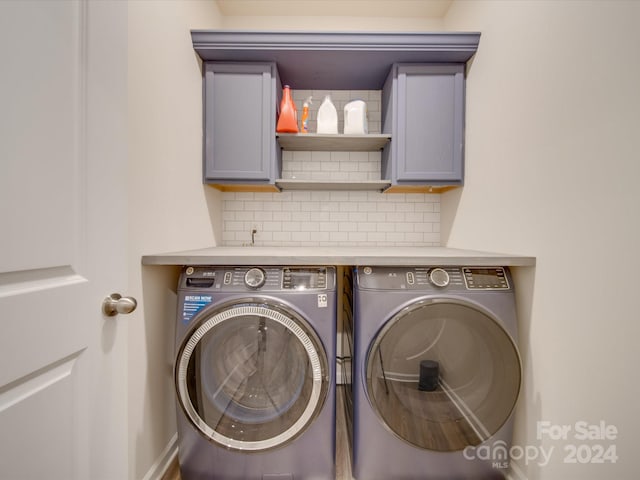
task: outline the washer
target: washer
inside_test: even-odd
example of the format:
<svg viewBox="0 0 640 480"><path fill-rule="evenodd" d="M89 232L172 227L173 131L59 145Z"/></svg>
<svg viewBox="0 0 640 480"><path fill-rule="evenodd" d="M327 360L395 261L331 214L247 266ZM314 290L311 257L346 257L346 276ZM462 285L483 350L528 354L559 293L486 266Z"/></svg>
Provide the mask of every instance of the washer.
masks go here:
<svg viewBox="0 0 640 480"><path fill-rule="evenodd" d="M516 343L517 331L513 282L507 267L447 267L360 267L355 271L354 302L355 355L354 382L354 477L361 480L416 479L502 479L509 466L508 454L513 430L513 413L521 387L521 362Z"/></svg>
<svg viewBox="0 0 640 480"><path fill-rule="evenodd" d="M177 411L179 460L182 480L219 479L266 480L333 479L335 475L335 369L336 347L336 273L333 267L197 267L184 267L179 282L176 333L175 385L177 394Z"/></svg>

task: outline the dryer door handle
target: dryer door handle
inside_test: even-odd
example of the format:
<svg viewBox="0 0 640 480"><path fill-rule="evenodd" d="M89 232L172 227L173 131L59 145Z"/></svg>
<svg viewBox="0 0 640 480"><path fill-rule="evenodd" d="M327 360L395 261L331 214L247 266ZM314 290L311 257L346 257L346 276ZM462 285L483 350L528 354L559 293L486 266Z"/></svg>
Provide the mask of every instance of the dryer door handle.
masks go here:
<svg viewBox="0 0 640 480"><path fill-rule="evenodd" d="M137 302L135 298L131 297L122 297L119 293L114 293L105 298L102 304L102 311L107 316L115 316L118 314L128 314L134 311L137 306Z"/></svg>

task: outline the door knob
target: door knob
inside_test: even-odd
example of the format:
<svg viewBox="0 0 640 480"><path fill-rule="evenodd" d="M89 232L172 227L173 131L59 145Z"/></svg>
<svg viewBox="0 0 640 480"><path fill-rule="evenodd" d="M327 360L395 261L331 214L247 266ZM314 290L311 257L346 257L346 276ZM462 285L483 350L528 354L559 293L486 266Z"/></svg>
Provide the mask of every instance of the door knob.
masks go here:
<svg viewBox="0 0 640 480"><path fill-rule="evenodd" d="M137 306L137 302L135 298L131 297L122 297L119 293L114 293L105 298L102 304L102 311L107 316L114 316L118 314L128 314L134 311Z"/></svg>

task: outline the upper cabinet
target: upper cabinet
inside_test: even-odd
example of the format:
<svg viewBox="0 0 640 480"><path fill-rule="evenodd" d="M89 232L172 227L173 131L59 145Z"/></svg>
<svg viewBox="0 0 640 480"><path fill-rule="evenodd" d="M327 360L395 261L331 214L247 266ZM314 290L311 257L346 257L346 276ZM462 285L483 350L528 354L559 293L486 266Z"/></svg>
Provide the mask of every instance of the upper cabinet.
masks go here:
<svg viewBox="0 0 640 480"><path fill-rule="evenodd" d="M435 191L463 183L464 161L464 102L465 66L477 49L480 33L319 33L212 31L191 31L194 48L204 62L204 181L224 190L278 190L286 188L370 188L388 191ZM281 91L285 83L302 90L381 90L382 133L369 135L276 134L275 127ZM341 185L337 182L288 182L280 178L282 167L282 149L299 150L382 151L380 182L364 182L360 185Z"/></svg>
<svg viewBox="0 0 640 480"><path fill-rule="evenodd" d="M391 191L414 191L417 185L428 184L430 189L462 185L464 170L464 65L456 64L440 65L426 64L400 64L393 66L383 90L383 103L384 127L390 131L393 140L382 152L382 176L391 179Z"/></svg>
<svg viewBox="0 0 640 480"><path fill-rule="evenodd" d="M206 183L236 185L249 183L260 184L273 184L277 176L277 167L282 151L276 144L275 133L275 108L279 86L275 63L219 63L207 62L204 67L204 179Z"/></svg>

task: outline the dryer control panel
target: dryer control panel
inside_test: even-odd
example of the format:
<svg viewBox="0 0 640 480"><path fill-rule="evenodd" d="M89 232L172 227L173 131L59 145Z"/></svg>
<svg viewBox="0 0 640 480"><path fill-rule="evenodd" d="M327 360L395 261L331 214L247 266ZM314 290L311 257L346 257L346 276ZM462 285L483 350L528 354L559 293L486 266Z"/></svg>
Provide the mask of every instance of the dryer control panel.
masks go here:
<svg viewBox="0 0 640 480"><path fill-rule="evenodd" d="M509 290L510 286L506 267L444 267L440 266L426 267L376 267L367 266L358 268L357 278L359 286L364 289L385 290Z"/></svg>

